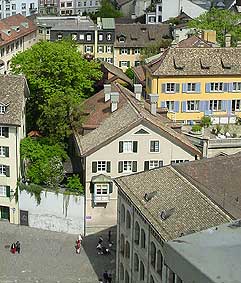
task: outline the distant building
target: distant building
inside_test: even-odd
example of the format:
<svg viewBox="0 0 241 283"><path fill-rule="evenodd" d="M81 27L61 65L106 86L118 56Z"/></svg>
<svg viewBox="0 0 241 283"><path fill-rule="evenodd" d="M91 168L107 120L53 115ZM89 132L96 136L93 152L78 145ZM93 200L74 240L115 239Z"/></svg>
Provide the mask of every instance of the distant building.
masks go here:
<svg viewBox="0 0 241 283"><path fill-rule="evenodd" d="M15 55L19 52L23 52L37 42L37 27L32 21L25 17L20 14L15 15L2 20L0 20L0 74L8 73L10 69L10 61L14 55Z"/></svg>
<svg viewBox="0 0 241 283"><path fill-rule="evenodd" d="M29 92L26 80L23 76L14 76L6 75L4 76L0 75L0 136L1 136L0 143L0 219L5 219L12 223L19 224L19 209L17 200L18 198L18 193L17 189L18 185L18 181L21 177L20 158L20 140L25 137L26 133L25 116L25 105L26 99L29 94Z"/></svg>
<svg viewBox="0 0 241 283"><path fill-rule="evenodd" d="M3 19L8 17L13 16L20 13L21 14L24 16L28 16L34 14L38 12L38 0L0 0L0 19Z"/></svg>
<svg viewBox="0 0 241 283"><path fill-rule="evenodd" d="M39 0L39 9L38 11L40 15L57 15L59 11L60 7L60 1L58 0Z"/></svg>

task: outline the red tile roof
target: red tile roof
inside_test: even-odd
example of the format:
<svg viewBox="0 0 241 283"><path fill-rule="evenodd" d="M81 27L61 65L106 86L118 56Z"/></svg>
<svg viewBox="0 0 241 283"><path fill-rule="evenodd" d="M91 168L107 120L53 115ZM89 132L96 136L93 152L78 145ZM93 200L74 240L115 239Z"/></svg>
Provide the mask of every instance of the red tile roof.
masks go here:
<svg viewBox="0 0 241 283"><path fill-rule="evenodd" d="M2 46L15 40L22 37L27 35L35 31L37 31L37 26L31 21L27 18L20 14L16 14L18 15L14 15L2 20L0 20L0 46ZM17 30L17 26L19 30L18 32Z"/></svg>

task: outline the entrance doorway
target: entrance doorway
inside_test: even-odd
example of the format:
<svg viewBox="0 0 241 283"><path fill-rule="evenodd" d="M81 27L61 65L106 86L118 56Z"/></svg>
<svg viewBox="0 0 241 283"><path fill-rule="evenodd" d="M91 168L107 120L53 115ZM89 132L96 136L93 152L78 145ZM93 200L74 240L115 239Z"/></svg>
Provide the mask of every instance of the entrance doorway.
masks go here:
<svg viewBox="0 0 241 283"><path fill-rule="evenodd" d="M0 206L0 217L1 219L5 219L9 221L10 221L10 211L9 207L4 206Z"/></svg>

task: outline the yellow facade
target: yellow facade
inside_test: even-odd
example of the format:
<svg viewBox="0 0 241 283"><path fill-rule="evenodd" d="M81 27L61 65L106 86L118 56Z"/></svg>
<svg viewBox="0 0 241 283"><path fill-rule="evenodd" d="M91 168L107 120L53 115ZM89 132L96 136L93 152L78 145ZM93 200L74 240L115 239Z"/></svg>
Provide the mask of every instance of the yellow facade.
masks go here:
<svg viewBox="0 0 241 283"><path fill-rule="evenodd" d="M120 68L125 72L129 67L134 67L140 64L141 59L141 55L140 54L141 48L131 48L115 47L114 50L114 65ZM121 49L125 49L129 52L125 53L122 53Z"/></svg>
<svg viewBox="0 0 241 283"><path fill-rule="evenodd" d="M214 92L206 92L206 84L215 83L222 83L228 85L234 83L241 83L241 76L227 76L223 77L219 76L191 77L192 76L182 77L156 77L151 75L147 69L146 74L146 94L155 93L159 94L158 107L162 107L162 102L171 101L178 102L178 111L168 111L168 118L178 121L197 121L207 114L205 111L197 110L186 111L184 112L182 108L182 103L189 101L199 101L199 103L206 101L210 103L210 101L218 100L225 101L224 103L229 104L229 109L231 106L231 111L228 111L228 109L218 111L212 110L211 116L225 116L233 114L241 118L241 107L239 107L239 111L233 111L232 106L232 100L241 100L241 90L236 91L232 91L226 90ZM169 93L163 92L162 84L172 83L179 84L179 92ZM189 83L200 84L200 92L184 92L183 85Z"/></svg>

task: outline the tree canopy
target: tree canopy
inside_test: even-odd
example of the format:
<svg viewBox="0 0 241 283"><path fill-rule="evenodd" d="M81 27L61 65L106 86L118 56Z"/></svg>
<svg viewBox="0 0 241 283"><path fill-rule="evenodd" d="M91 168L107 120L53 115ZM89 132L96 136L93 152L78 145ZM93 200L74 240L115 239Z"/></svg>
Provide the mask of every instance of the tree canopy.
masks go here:
<svg viewBox="0 0 241 283"><path fill-rule="evenodd" d="M217 35L217 42L222 46L224 46L225 40L225 34L229 33L232 37L232 46L236 46L237 41L241 39L241 25L240 27L241 16L239 13L235 13L231 11L225 9L223 10L221 9L211 8L211 10L201 15L195 19L192 20L188 23L189 27L198 29L199 30L215 30Z"/></svg>
<svg viewBox="0 0 241 283"><path fill-rule="evenodd" d="M141 56L142 60L144 60L152 56L156 55L161 52L160 51L161 48L165 48L169 47L172 41L171 39L164 39L157 41L154 43L153 43L146 45L146 47L141 50Z"/></svg>
<svg viewBox="0 0 241 283"><path fill-rule="evenodd" d="M92 61L88 61L84 59L82 55L78 50L76 44L71 41L62 41L50 42L44 41L36 44L22 53L18 53L11 61L11 66L13 74L24 74L27 79L30 91L30 96L27 102L27 118L28 130L33 129L38 129L55 141L61 141L71 133L71 120L77 120L74 116L80 114L76 110L81 100L90 96L93 91L93 83L97 80L101 78L101 73L98 62Z"/></svg>
<svg viewBox="0 0 241 283"><path fill-rule="evenodd" d="M101 7L99 11L95 13L90 15L92 19L96 19L97 17L106 18L118 18L123 16L122 12L116 9L115 7L110 1L106 0L102 0L101 3Z"/></svg>

